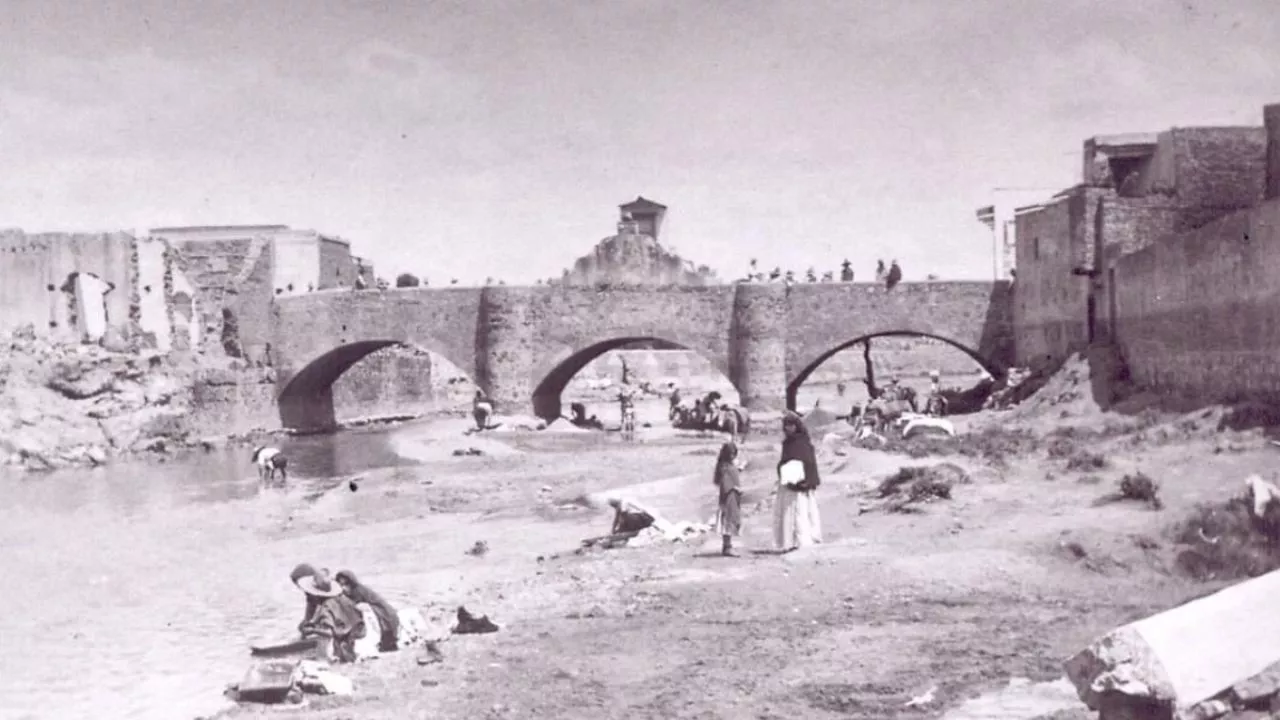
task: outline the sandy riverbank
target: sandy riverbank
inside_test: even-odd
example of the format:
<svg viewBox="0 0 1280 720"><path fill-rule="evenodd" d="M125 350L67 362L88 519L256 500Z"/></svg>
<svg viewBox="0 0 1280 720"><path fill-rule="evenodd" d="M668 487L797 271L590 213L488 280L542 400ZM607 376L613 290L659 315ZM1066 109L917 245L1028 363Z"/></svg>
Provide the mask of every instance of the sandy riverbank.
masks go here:
<svg viewBox="0 0 1280 720"><path fill-rule="evenodd" d="M717 537L690 544L573 553L580 539L607 531L609 515L572 500L608 489L624 489L673 519L703 521L712 513L711 455L718 440L674 437L567 452L564 440L546 432L487 437L521 455L436 459L430 479L387 478L339 501L348 511L294 519L289 533L357 528L402 533L407 547L426 525L456 527L457 546L422 558L423 575L407 584L441 634L459 603L500 623L499 634L449 638L443 663L420 667L412 650L344 669L357 683L355 697L310 699L305 716L332 720L414 715L455 718L831 717L878 718L939 716L959 702L1021 676L1040 682L1058 678L1063 659L1106 630L1216 588L1237 568L1223 568L1211 583L1190 579L1181 560L1197 549L1178 541L1178 530L1200 503L1219 503L1238 493L1245 474L1268 471L1275 458L1259 430L1219 430L1224 413L1212 408L1188 415L1102 413L1087 398L1088 377L1064 377L1013 411L971 416L961 442L935 444L920 457L847 447L823 456L825 545L783 556L769 554L769 498L777 445L772 428L748 441L748 521L745 558L720 558ZM924 503L903 514L876 509L869 491L900 467L947 461L962 467L970 477L945 500ZM1122 477L1139 471L1157 480L1164 509L1110 498ZM225 713L226 718L269 717L279 710L247 706ZM462 551L476 539L486 540L491 552L476 558ZM920 709L903 704L933 687L933 700ZM1060 711L1055 717L1090 717L1081 706ZM376 586L376 567L364 572Z"/></svg>

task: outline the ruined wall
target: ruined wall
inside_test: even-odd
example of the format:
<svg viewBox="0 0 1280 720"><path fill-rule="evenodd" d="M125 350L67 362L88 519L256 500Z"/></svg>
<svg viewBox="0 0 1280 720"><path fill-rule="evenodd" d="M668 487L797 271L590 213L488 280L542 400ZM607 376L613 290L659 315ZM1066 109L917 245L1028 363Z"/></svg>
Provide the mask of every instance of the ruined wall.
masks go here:
<svg viewBox="0 0 1280 720"><path fill-rule="evenodd" d="M271 239L272 243L274 269L273 291L275 295L289 294L299 294L318 289L321 276L321 262L320 247L315 233L308 231L273 232Z"/></svg>
<svg viewBox="0 0 1280 720"><path fill-rule="evenodd" d="M269 339L270 301L274 294L272 253L270 241L262 237L242 238L224 239L170 240L179 255L186 279L194 291L194 300L200 309L199 348L207 352L221 352L236 357L244 356L247 343L256 353L250 359L259 360ZM250 334L243 341L240 336L241 331Z"/></svg>
<svg viewBox="0 0 1280 720"><path fill-rule="evenodd" d="M350 244L342 240L321 235L318 240L319 269L318 267L319 288L324 289L339 287L353 288L356 271L356 267L350 251Z"/></svg>
<svg viewBox="0 0 1280 720"><path fill-rule="evenodd" d="M203 314L208 310L199 304L195 288L188 278L185 258L172 244L166 242L166 294L170 299L168 310L172 331L173 349L183 351L194 350L201 346L201 332L204 325Z"/></svg>
<svg viewBox="0 0 1280 720"><path fill-rule="evenodd" d="M136 291L138 306L138 330L143 334L145 346L168 352L173 346L173 319L170 312L171 292L165 281L169 260L169 246L163 239L156 237L142 237L137 239L137 284Z"/></svg>
<svg viewBox="0 0 1280 720"><path fill-rule="evenodd" d="M1141 385L1159 391L1179 393L1204 401L1252 398L1280 402L1280 294L1280 201L1272 200L1252 210L1235 212L1204 226L1160 241L1115 261L1114 285L1107 284L1106 291L1115 294L1117 340L1133 378Z"/></svg>
<svg viewBox="0 0 1280 720"><path fill-rule="evenodd" d="M66 233L27 234L20 230L0 231L0 306L5 309L0 315L0 330L9 330L29 323L43 336L73 341L77 337L73 324L72 297L62 290L70 275L77 272L90 273L113 285L114 289L105 295L107 324L125 333L129 329L133 272L133 237L125 233L70 234Z"/></svg>
<svg viewBox="0 0 1280 720"><path fill-rule="evenodd" d="M269 241L256 238L249 253L244 259L240 271L232 280L227 292L227 299L223 309L224 324L222 329L224 350L229 348L233 338L241 353L241 357L253 363L270 365L272 361L269 350L272 339L272 301L274 297L274 280L275 276L274 257ZM235 325L234 331L228 326L232 321Z"/></svg>

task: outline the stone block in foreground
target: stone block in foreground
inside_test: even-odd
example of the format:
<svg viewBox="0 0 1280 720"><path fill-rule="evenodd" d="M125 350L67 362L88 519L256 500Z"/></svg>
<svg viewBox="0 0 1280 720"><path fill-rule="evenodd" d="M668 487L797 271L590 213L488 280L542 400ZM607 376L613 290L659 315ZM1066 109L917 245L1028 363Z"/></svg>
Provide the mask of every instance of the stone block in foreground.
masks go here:
<svg viewBox="0 0 1280 720"><path fill-rule="evenodd" d="M1180 713L1266 670L1280 659L1280 613L1275 611L1276 598L1280 597L1280 571L1274 571L1197 600L1119 628L1099 638L1065 663L1065 669L1081 700L1093 711L1101 708L1103 694L1114 693L1158 702Z"/></svg>

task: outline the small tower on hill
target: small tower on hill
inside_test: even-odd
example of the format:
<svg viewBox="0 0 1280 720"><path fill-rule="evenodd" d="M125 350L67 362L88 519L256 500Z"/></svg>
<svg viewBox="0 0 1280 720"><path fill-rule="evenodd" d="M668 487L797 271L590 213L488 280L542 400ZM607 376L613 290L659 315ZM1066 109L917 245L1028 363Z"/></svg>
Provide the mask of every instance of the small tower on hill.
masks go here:
<svg viewBox="0 0 1280 720"><path fill-rule="evenodd" d="M634 201L620 205L620 220L618 226L618 234L637 234L648 235L658 240L663 219L667 210L666 206L639 196Z"/></svg>

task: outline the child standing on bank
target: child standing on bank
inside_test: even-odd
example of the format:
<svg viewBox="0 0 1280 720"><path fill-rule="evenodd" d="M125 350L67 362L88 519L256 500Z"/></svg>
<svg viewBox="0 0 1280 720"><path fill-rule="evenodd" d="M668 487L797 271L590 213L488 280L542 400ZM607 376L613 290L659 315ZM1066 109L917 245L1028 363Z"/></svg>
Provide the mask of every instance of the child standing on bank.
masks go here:
<svg viewBox="0 0 1280 720"><path fill-rule="evenodd" d="M716 521L716 531L723 537L722 555L729 557L738 557L737 553L733 550L733 538L740 536L741 526L741 492L740 471L746 465L745 461L739 461L738 446L731 441L722 445L718 456L714 474L714 481L719 491L719 504Z"/></svg>

